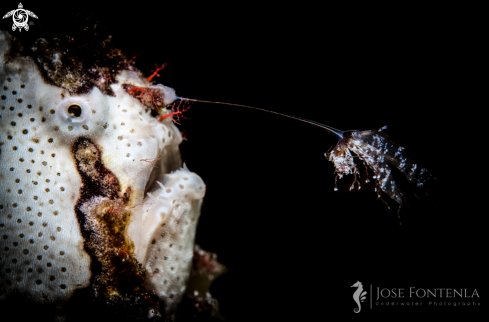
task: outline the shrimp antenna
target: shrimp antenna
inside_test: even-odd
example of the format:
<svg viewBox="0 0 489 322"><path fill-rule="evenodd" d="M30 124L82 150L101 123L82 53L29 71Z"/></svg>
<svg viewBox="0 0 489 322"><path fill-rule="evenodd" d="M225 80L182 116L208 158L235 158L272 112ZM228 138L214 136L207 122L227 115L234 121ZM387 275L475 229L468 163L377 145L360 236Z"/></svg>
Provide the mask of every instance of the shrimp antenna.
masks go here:
<svg viewBox="0 0 489 322"><path fill-rule="evenodd" d="M317 122L302 118L290 115L288 115L273 111L255 107L238 104L227 103L223 102L209 101L194 99L189 98L177 97L178 100L182 100L195 102L206 103L234 106L241 107L258 110L278 115L308 123L327 130L328 131L340 140L343 138L343 134L344 132L326 125Z"/></svg>

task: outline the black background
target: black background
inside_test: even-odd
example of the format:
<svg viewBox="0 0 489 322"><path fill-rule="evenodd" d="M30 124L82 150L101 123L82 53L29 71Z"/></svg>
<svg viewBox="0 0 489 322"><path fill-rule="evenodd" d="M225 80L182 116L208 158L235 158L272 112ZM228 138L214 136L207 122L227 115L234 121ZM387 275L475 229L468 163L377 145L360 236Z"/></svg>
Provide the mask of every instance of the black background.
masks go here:
<svg viewBox="0 0 489 322"><path fill-rule="evenodd" d="M101 32L112 34L114 43L130 57L140 52L135 65L148 76L157 64L168 63L157 82L173 87L179 96L250 105L314 120L342 130L375 129L387 124L395 127L389 133L392 139L408 149L437 179L431 202L412 201L401 215L401 226L394 206L390 210L374 196L373 187L364 185L361 192L347 192L352 179L343 179L338 192L334 191L334 167L323 156L337 141L323 130L297 121L243 108L194 103L180 126L188 140L181 144L182 157L190 169L200 175L208 186L196 239L202 248L216 253L229 272L216 280L210 291L219 301L222 315L229 321L304 320L328 319L333 313L345 318L369 315L426 315L436 317L460 312L467 317L480 313L482 309L460 307L367 309L366 304L358 316L353 313L352 286L359 279L367 290L370 285L393 288L477 288L482 307L488 306L483 245L486 240L483 222L485 215L483 188L486 170L483 143L477 125L483 105L477 101L478 54L477 43L470 35L478 23L456 8L360 8L352 4L342 8L299 4L268 7L249 4L209 4L172 6L167 3L135 3L105 7L86 5ZM39 15L29 33L36 28L79 28L80 22L67 13L79 10L26 1L23 6ZM9 1L1 6L2 12L17 8L17 2ZM10 29L10 22L2 21L2 29Z"/></svg>

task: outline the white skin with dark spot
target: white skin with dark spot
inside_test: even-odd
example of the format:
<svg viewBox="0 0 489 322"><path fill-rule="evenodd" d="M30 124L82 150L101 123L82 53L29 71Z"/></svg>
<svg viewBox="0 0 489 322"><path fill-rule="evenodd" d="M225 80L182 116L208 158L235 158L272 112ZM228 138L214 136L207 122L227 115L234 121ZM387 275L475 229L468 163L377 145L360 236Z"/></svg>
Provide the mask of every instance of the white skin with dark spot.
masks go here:
<svg viewBox="0 0 489 322"><path fill-rule="evenodd" d="M118 178L122 193L130 186L131 191L126 210L132 213L127 239L135 244L137 259L151 271L156 264L162 271L179 266L179 282L172 281L173 299L181 298L190 261L189 250L193 247L196 224L205 187L199 176L186 170L177 171L165 180L165 175L180 168L181 164L178 146L182 139L179 131L168 118L159 123L137 99L130 95L120 86L124 83L143 87L153 87L139 73L123 70L117 77L117 83L111 85L115 97L104 95L95 86L89 94L71 95L64 89L45 83L31 58L19 57L5 63L5 54L9 48L9 34L0 31L0 94L6 97L0 100L0 188L0 296L5 297L14 292L19 291L37 301L45 303L68 299L75 289L89 286L91 276L90 257L84 249L83 240L74 209L80 195L81 180L72 155L72 145L79 136L87 137L100 148L102 164ZM148 198L144 199L146 192L160 189L156 181L167 182L167 186L173 186L183 172L191 181L181 189L177 186L179 195L159 201L157 207L167 209L168 219L179 217L180 224L193 218L194 222L178 240L181 250L173 249L175 262L159 263L144 255L154 246L148 238L132 238L141 235L151 235L157 230L141 218L141 209L153 211ZM167 295L159 283L164 283L157 278L146 282L147 287L154 290L165 300ZM66 113L69 104L76 104L82 108L82 114L78 117ZM168 103L176 97L172 88L157 85L166 95ZM178 211L172 200L177 200L180 207ZM158 244L161 250L168 246Z"/></svg>

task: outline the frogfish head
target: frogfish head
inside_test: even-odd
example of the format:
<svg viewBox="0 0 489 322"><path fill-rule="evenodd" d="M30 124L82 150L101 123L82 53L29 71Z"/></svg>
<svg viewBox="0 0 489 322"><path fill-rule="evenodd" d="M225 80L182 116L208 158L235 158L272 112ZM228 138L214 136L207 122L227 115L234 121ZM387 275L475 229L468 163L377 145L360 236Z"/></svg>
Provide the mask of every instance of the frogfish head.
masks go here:
<svg viewBox="0 0 489 322"><path fill-rule="evenodd" d="M196 227L206 186L199 176L182 166L179 148L183 136L169 118L157 121L169 111L165 108L175 100L175 92L169 87L151 84L134 67L121 68L110 78L94 69L95 85L87 89L86 80L70 74L62 59L63 52L50 51L51 63L44 66L32 57L12 54L12 36L0 31L0 280L0 300L18 293L38 303L67 302L78 290L88 290L92 297L103 302L136 302L154 317L174 312L185 291L191 268Z"/></svg>

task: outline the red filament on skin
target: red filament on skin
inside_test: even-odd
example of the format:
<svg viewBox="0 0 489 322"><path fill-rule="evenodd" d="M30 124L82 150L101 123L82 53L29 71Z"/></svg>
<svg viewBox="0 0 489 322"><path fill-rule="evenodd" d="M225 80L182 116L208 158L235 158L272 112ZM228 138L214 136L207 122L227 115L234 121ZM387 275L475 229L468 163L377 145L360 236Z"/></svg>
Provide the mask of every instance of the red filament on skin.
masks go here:
<svg viewBox="0 0 489 322"><path fill-rule="evenodd" d="M153 74L147 78L148 83L149 82L156 76L161 76L157 73L161 70L164 69L167 65L167 63L165 63L160 67L159 68L157 64L155 64L157 68Z"/></svg>
<svg viewBox="0 0 489 322"><path fill-rule="evenodd" d="M118 202L115 202L113 205L113 206L106 210L106 211L107 214L111 214L117 216L118 219L122 219L122 203Z"/></svg>
<svg viewBox="0 0 489 322"><path fill-rule="evenodd" d="M139 52L128 61L128 64L130 64L141 54L142 50L142 48Z"/></svg>
<svg viewBox="0 0 489 322"><path fill-rule="evenodd" d="M149 108L154 110L164 106L165 105L164 100L164 95L160 89L152 87L140 87L127 84L124 84L123 87L128 94L140 100L143 105Z"/></svg>
<svg viewBox="0 0 489 322"><path fill-rule="evenodd" d="M183 115L184 112L188 111L191 105L186 101L179 100L177 107L175 101L172 105L172 112L168 114L162 116L157 120L160 122L166 118L170 117L171 120L175 123L180 125L180 117L186 118ZM183 105L182 107L182 103L183 101Z"/></svg>
<svg viewBox="0 0 489 322"><path fill-rule="evenodd" d="M129 209L133 209L137 207L137 206L141 206L145 204L148 205L152 205L152 203L140 203L138 204L137 204L133 206L128 208Z"/></svg>
<svg viewBox="0 0 489 322"><path fill-rule="evenodd" d="M140 159L140 161L151 163L153 166L153 167L157 168L157 166L155 166L155 162L161 159L160 158L159 156L158 158L154 159L150 159L144 158L146 159Z"/></svg>
<svg viewBox="0 0 489 322"><path fill-rule="evenodd" d="M120 247L120 252L119 250L118 255L127 255L134 256L134 253L130 252L127 250L125 244L121 249Z"/></svg>
<svg viewBox="0 0 489 322"><path fill-rule="evenodd" d="M138 206L143 205L143 203L138 203L140 204L137 204L131 207L129 207L129 209L133 209Z"/></svg>
<svg viewBox="0 0 489 322"><path fill-rule="evenodd" d="M142 88L138 87L133 87L128 90L128 93L137 98L142 98L145 93L147 93L151 94L151 92ZM138 92L140 92L141 93L137 96L134 95Z"/></svg>

